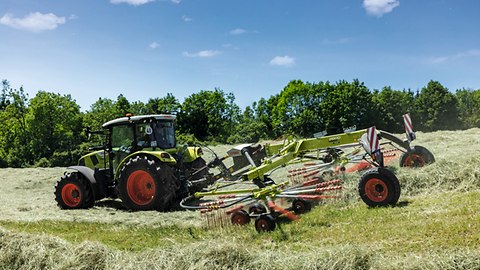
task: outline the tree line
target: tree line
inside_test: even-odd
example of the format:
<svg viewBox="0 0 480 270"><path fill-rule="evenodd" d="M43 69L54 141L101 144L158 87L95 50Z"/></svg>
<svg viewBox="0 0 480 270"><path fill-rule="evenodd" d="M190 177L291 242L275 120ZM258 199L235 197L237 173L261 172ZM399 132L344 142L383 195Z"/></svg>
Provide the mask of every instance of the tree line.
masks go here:
<svg viewBox="0 0 480 270"><path fill-rule="evenodd" d="M399 133L404 131L402 115L410 111L415 130L426 131L466 129L480 126L480 90L458 89L454 94L437 81L431 81L419 91L395 90L387 86L380 90L370 90L360 80L312 83L295 80L288 83L280 93L254 102L243 110L235 103L235 95L219 89L204 90L191 94L181 103L171 92L163 97L150 98L146 103L139 101L130 101L121 94L115 100L107 98L99 98L85 113L71 96L41 91L30 99L22 87L13 90L7 80L3 80L0 98L0 167L57 166L66 166L75 164L80 156L87 153L92 143L88 141L83 129L88 125L92 130L99 129L103 123L131 112L135 115L177 112L177 137L180 143L206 142L211 143L232 143L255 142L265 139L273 139L288 135L300 137L312 137L315 132L325 131L329 134L339 133L352 126L361 129L374 125L379 129Z"/></svg>

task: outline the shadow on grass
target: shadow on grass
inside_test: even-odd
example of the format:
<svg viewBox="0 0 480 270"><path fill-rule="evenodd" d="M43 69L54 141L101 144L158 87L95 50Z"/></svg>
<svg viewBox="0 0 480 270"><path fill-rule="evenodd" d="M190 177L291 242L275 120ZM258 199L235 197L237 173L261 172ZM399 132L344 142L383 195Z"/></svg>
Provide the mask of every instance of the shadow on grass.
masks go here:
<svg viewBox="0 0 480 270"><path fill-rule="evenodd" d="M396 208L402 208L407 207L410 203L411 205L411 202L406 200L405 201L401 201L397 203L397 204L392 207Z"/></svg>
<svg viewBox="0 0 480 270"><path fill-rule="evenodd" d="M95 207L102 208L108 208L126 212L137 212L134 210L128 209L124 206L120 200L116 199L105 199L95 202ZM181 211L186 211L186 209L185 209L180 206L179 201L174 201L167 211L163 211L165 212L169 212L176 211L174 212Z"/></svg>
<svg viewBox="0 0 480 270"><path fill-rule="evenodd" d="M122 203L121 201L112 199L104 199L106 200L102 200L95 203L95 206L101 208L112 208L118 210L128 211Z"/></svg>
<svg viewBox="0 0 480 270"><path fill-rule="evenodd" d="M382 208L388 207L397 208L403 208L409 206L409 205L411 202L407 200L403 201L401 201L394 205L388 206L370 206L367 208L371 209Z"/></svg>

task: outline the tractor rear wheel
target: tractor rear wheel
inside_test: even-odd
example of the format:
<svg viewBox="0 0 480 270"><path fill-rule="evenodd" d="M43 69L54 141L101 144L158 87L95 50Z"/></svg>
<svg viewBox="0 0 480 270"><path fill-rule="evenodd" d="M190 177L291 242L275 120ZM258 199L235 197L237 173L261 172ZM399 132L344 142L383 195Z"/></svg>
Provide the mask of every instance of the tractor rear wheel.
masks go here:
<svg viewBox="0 0 480 270"><path fill-rule="evenodd" d="M169 165L146 156L136 156L130 158L122 167L120 172L118 189L120 198L127 209L134 210L150 210L167 211L175 195L176 188L175 177L172 169Z"/></svg>
<svg viewBox="0 0 480 270"><path fill-rule="evenodd" d="M379 167L376 167L365 172L362 176L358 186L358 190L361 198L367 205L373 207L378 206L382 206L393 205L397 203L400 196L401 189L397 177L391 172L387 169Z"/></svg>
<svg viewBox="0 0 480 270"><path fill-rule="evenodd" d="M94 203L93 193L89 184L80 174L76 173L68 173L62 176L60 181L58 181L55 187L55 199L59 207L63 209L85 209L93 207Z"/></svg>
<svg viewBox="0 0 480 270"><path fill-rule="evenodd" d="M435 158L433 154L427 149L424 147L417 145L410 151L402 154L400 158L400 166L403 167L422 167L431 163L435 162Z"/></svg>

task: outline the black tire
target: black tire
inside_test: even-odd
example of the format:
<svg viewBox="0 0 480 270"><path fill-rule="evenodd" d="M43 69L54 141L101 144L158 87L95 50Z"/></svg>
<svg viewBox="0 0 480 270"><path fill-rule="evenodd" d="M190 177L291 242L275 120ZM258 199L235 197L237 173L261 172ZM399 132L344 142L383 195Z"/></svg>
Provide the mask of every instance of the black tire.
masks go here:
<svg viewBox="0 0 480 270"><path fill-rule="evenodd" d="M120 171L118 189L119 196L123 204L127 209L134 210L153 210L164 211L168 210L174 198L177 187L176 180L172 167L165 163L159 161L147 156L135 156L130 158L127 162L123 164Z"/></svg>
<svg viewBox="0 0 480 270"><path fill-rule="evenodd" d="M255 227L256 229L259 233L271 231L275 230L276 225L275 220L271 215L265 214L267 215L261 215L256 218L255 223Z"/></svg>
<svg viewBox="0 0 480 270"><path fill-rule="evenodd" d="M310 202L302 199L294 199L292 203L292 209L295 213L296 214L303 214L308 212L311 210L312 206Z"/></svg>
<svg viewBox="0 0 480 270"><path fill-rule="evenodd" d="M231 221L233 225L245 225L249 223L250 221L250 217L248 213L244 210L239 210L234 212L233 212L231 216Z"/></svg>
<svg viewBox="0 0 480 270"><path fill-rule="evenodd" d="M267 212L267 210L265 206L259 203L255 203L250 207L248 212L251 214L258 215L263 214Z"/></svg>
<svg viewBox="0 0 480 270"><path fill-rule="evenodd" d="M72 173L68 173L61 177L61 180L57 182L54 193L57 204L61 209L87 209L93 207L95 202L93 197L93 193L90 185L88 181L79 173L74 172Z"/></svg>
<svg viewBox="0 0 480 270"><path fill-rule="evenodd" d="M395 205L398 201L400 196L401 190L399 182L396 176L386 168L376 167L365 172L362 176L358 186L358 190L361 198L367 205L371 207L380 206Z"/></svg>
<svg viewBox="0 0 480 270"><path fill-rule="evenodd" d="M400 166L403 167L422 167L424 166L435 162L435 158L433 154L427 149L424 147L417 145L412 150L406 153L403 153L400 158Z"/></svg>

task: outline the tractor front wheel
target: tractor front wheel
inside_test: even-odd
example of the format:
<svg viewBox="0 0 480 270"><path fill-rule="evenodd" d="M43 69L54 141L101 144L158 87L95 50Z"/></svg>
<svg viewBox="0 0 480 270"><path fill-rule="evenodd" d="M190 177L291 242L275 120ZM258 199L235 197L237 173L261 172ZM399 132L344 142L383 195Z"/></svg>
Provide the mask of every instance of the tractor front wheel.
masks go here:
<svg viewBox="0 0 480 270"><path fill-rule="evenodd" d="M376 167L365 172L362 176L358 186L358 190L361 198L367 205L373 207L378 206L382 206L393 205L397 203L401 192L399 182L396 176L386 168Z"/></svg>
<svg viewBox="0 0 480 270"><path fill-rule="evenodd" d="M62 176L60 181L58 181L55 187L55 199L59 207L63 209L85 209L93 207L94 203L94 200L91 188L89 184L82 176L77 173L68 173Z"/></svg>
<svg viewBox="0 0 480 270"><path fill-rule="evenodd" d="M175 195L176 188L175 179L172 168L167 164L155 160L146 156L136 156L130 158L122 167L120 172L118 190L122 202L127 209L134 210L154 210L163 211L168 210Z"/></svg>
<svg viewBox="0 0 480 270"><path fill-rule="evenodd" d="M433 154L427 149L424 147L417 145L410 151L402 154L400 158L400 166L403 167L422 167L431 163L435 162L435 158Z"/></svg>

